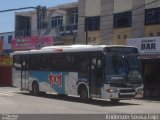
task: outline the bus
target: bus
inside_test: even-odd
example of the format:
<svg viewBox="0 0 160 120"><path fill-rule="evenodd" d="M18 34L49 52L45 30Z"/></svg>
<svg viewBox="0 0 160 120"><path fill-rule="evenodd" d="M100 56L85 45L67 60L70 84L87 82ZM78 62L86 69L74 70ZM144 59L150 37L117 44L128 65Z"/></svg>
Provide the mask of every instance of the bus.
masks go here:
<svg viewBox="0 0 160 120"><path fill-rule="evenodd" d="M138 49L134 47L129 46L103 45L70 45L68 46L52 46L44 47L38 50L16 51L12 54L13 58L13 67L12 71L13 75L12 83L13 81L13 86L22 88L20 90L26 90L30 91L33 95L37 95L48 92L53 93L68 95L79 96L81 100L86 100L90 98L110 99L113 102L119 102L120 100L136 98L143 98L143 82L141 68L141 63L139 58Z"/></svg>

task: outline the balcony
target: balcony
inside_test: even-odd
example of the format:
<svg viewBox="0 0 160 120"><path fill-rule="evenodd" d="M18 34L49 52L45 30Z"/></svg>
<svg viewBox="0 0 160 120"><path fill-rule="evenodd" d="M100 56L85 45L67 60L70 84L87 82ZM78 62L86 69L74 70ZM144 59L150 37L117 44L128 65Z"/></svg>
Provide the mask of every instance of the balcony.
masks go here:
<svg viewBox="0 0 160 120"><path fill-rule="evenodd" d="M78 27L77 24L70 24L72 25L60 26L59 28L60 34L72 34L76 32L77 32Z"/></svg>
<svg viewBox="0 0 160 120"><path fill-rule="evenodd" d="M22 37L31 36L31 31L29 30L18 30L20 31L15 31L15 37L17 38L18 37Z"/></svg>

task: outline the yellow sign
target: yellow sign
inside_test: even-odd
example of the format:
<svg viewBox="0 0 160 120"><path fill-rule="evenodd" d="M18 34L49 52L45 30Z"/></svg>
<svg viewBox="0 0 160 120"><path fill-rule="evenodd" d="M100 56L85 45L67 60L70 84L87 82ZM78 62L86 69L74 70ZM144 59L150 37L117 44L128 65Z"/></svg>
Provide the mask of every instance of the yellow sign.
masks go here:
<svg viewBox="0 0 160 120"><path fill-rule="evenodd" d="M0 66L11 66L12 64L12 58L9 56L1 56L0 59Z"/></svg>

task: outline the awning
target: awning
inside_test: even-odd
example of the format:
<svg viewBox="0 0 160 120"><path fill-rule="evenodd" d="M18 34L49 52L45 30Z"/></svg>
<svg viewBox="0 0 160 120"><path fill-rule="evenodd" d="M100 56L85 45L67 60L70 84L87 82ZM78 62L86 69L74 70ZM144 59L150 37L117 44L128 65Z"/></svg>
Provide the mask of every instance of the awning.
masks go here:
<svg viewBox="0 0 160 120"><path fill-rule="evenodd" d="M140 59L143 60L160 60L160 54L151 54L147 55L140 55Z"/></svg>

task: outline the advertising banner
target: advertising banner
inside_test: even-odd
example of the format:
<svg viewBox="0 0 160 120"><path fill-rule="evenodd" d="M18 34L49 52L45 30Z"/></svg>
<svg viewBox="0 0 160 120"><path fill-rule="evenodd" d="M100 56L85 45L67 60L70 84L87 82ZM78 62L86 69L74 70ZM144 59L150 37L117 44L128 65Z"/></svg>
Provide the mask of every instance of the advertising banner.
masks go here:
<svg viewBox="0 0 160 120"><path fill-rule="evenodd" d="M39 49L45 46L52 46L53 44L53 36L28 36L30 37L17 38L13 39L12 42L12 49L13 51L24 50Z"/></svg>

